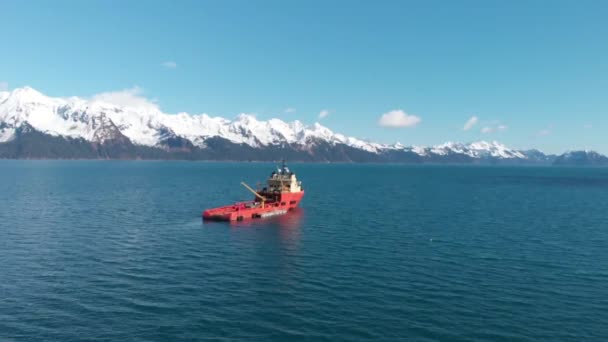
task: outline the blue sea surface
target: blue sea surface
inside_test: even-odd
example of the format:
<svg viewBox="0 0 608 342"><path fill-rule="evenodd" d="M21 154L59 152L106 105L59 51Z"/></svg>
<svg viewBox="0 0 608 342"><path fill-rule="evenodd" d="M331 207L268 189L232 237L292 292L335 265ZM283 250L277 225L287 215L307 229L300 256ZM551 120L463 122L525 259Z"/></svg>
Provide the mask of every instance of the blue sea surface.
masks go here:
<svg viewBox="0 0 608 342"><path fill-rule="evenodd" d="M148 341L237 340L266 341L608 341L608 169L594 168L291 164L307 191L300 209L285 216L235 224L201 222L201 210L253 197L238 183L263 181L274 168L273 164L237 163L111 161L0 161L0 341Z"/></svg>

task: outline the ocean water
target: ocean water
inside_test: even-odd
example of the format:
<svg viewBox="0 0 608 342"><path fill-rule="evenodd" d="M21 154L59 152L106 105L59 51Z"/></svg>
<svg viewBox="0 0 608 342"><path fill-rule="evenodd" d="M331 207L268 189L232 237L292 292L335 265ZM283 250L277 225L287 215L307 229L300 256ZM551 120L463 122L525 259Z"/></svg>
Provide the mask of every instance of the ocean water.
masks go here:
<svg viewBox="0 0 608 342"><path fill-rule="evenodd" d="M0 161L0 341L190 341L194 340L311 341L608 341L608 169L318 164L292 164L307 192L300 210L281 217L236 224L201 222L202 209L252 197L239 183L263 180L273 170L273 164L115 161Z"/></svg>

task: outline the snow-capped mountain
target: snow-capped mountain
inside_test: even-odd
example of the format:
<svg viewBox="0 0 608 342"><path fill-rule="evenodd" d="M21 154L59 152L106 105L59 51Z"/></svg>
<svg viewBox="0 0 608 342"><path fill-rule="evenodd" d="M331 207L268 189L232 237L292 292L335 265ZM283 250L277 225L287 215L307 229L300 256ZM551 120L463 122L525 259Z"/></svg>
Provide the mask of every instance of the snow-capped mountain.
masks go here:
<svg viewBox="0 0 608 342"><path fill-rule="evenodd" d="M262 147L271 145L288 144L306 145L315 140L344 144L372 152L377 152L381 145L367 142L335 133L318 123L307 126L298 121L287 123L278 119L263 121L257 120L253 115L241 114L233 121L219 117L211 117L206 114L196 115L181 113L173 115L164 113L156 108L148 106L136 107L123 107L110 103L97 100L86 100L78 97L64 98L56 98L48 97L29 87L26 87L0 93L0 123L5 124L0 131L0 142L10 140L19 126L26 122L39 131L50 135L83 139L94 142L103 141L107 134L103 132L111 127L115 127L135 144L146 146L161 146L164 140L170 137L178 136L190 140L195 146L204 147L206 138L220 137L237 144L246 144L253 147Z"/></svg>
<svg viewBox="0 0 608 342"><path fill-rule="evenodd" d="M500 143L483 141L466 144L450 142L430 147L375 143L337 133L318 123L306 125L299 121L287 122L277 119L262 121L251 115L240 114L233 120L220 117L212 117L206 114L193 115L186 113L171 114L163 113L156 105L144 104L119 105L97 97L86 99L77 97L63 98L47 96L29 87L25 87L6 92L0 92L0 157L83 158L160 158L270 160L284 157L303 160L326 161L456 162L460 163L501 161L534 163L550 161L552 157L535 150L521 151L511 149Z"/></svg>
<svg viewBox="0 0 608 342"><path fill-rule="evenodd" d="M453 154L462 154L476 159L491 158L491 157L505 159L524 159L528 158L525 154L519 151L513 150L495 141L492 142L481 141L467 144L461 143L449 142L431 147L420 147L418 146L407 148L413 152L422 156L434 155L441 156L445 156Z"/></svg>

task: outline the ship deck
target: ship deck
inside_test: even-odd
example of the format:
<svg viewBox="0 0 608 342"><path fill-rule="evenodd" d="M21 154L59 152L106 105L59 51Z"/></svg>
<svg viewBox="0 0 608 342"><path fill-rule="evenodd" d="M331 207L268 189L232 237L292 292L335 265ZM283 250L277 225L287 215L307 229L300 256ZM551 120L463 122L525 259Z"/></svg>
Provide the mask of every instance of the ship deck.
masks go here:
<svg viewBox="0 0 608 342"><path fill-rule="evenodd" d="M262 203L263 202L255 200L253 201L238 202L234 204L205 210L202 215L204 220L217 221L238 221L248 219L252 219L283 214L290 210L296 208L304 193L303 190L302 192L289 194L287 196L283 195L280 200Z"/></svg>

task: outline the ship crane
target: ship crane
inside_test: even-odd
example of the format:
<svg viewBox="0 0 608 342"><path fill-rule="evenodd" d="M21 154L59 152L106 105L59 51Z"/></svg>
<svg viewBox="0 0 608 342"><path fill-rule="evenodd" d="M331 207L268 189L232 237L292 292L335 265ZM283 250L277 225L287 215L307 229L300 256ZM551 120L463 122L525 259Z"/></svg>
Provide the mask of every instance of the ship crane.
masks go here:
<svg viewBox="0 0 608 342"><path fill-rule="evenodd" d="M261 195L248 185L244 182L241 182L241 186L242 185L250 191L257 197L261 200L262 208L266 207L265 206L265 202L267 201L267 198Z"/></svg>

